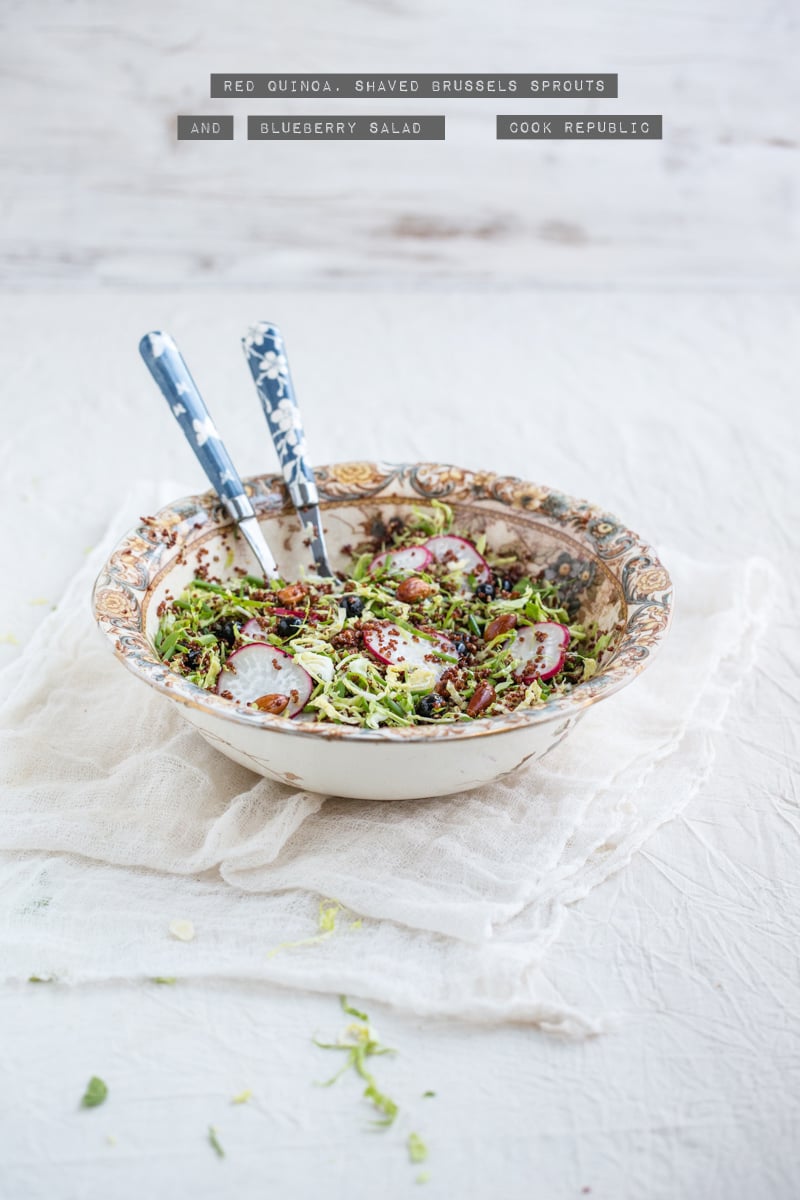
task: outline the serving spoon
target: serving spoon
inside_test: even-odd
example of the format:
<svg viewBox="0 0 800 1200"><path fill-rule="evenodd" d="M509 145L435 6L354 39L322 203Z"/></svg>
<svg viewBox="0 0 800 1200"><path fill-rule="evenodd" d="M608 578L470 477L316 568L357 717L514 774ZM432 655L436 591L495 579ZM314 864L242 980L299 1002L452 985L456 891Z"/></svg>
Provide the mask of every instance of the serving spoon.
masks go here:
<svg viewBox="0 0 800 1200"><path fill-rule="evenodd" d="M319 495L314 476L307 454L304 429L290 374L282 336L277 326L264 320L251 326L242 343L280 463L283 477L303 528L309 538L311 552L319 575L330 578L333 574L326 549L319 506Z"/></svg>
<svg viewBox="0 0 800 1200"><path fill-rule="evenodd" d="M140 354L167 401L171 410L211 484L252 550L266 578L279 577L277 564L260 528L251 502L180 351L171 336L158 330L144 334L139 344Z"/></svg>

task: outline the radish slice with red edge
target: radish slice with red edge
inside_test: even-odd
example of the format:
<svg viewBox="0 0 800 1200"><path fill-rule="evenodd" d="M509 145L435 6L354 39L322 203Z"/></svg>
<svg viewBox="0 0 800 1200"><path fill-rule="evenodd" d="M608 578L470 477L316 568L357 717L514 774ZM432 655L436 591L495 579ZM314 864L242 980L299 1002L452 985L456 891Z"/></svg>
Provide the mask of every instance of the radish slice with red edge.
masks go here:
<svg viewBox="0 0 800 1200"><path fill-rule="evenodd" d="M252 639L258 639L263 641L267 638L267 633L260 624L257 619L253 618L241 626L240 633L245 637Z"/></svg>
<svg viewBox="0 0 800 1200"><path fill-rule="evenodd" d="M472 575L478 584L491 581L492 572L487 562L472 543L466 539L455 535L437 535L427 540L424 545L431 554L436 562L453 567L458 566L466 576Z"/></svg>
<svg viewBox="0 0 800 1200"><path fill-rule="evenodd" d="M391 622L381 622L371 626L364 632L364 643L366 648L379 662L388 665L410 668L424 667L433 670L438 679L451 664L427 656L438 653L447 655L457 660L457 653L452 643L442 635L436 635L434 641L412 634Z"/></svg>
<svg viewBox="0 0 800 1200"><path fill-rule="evenodd" d="M542 622L520 628L509 648L511 656L520 666L515 675L526 683L530 683L536 680L546 681L555 675L562 669L570 637L568 626L555 622Z"/></svg>
<svg viewBox="0 0 800 1200"><path fill-rule="evenodd" d="M270 695L283 695L289 697L289 703L280 715L293 718L303 709L312 693L314 685L312 677L288 654L273 646L262 643L251 643L237 649L231 653L218 678L216 689L218 695L227 691L238 703L253 704L261 698Z"/></svg>
<svg viewBox="0 0 800 1200"><path fill-rule="evenodd" d="M433 554L424 545L414 545L393 550L389 550L379 553L371 562L369 567L370 573L385 566L390 572L414 572L422 570L433 561Z"/></svg>

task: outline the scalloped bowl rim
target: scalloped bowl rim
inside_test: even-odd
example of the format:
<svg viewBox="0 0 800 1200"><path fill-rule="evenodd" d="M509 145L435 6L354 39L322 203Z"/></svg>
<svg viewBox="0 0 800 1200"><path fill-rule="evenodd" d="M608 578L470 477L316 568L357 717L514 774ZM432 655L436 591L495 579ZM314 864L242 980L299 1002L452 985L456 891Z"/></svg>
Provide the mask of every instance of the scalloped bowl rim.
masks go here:
<svg viewBox="0 0 800 1200"><path fill-rule="evenodd" d="M528 708L473 721L374 730L329 722L303 722L243 708L192 683L160 661L144 635L141 608L136 603L136 615L108 614L99 603L101 592L124 593L129 602L131 591L141 592L144 599L174 564L174 556L148 577L145 587L135 589L115 576L114 558L132 552L131 542L142 542L143 526L135 526L117 544L95 582L92 600L93 613L101 632L111 640L115 654L133 674L176 702L230 722L306 738L380 742L427 742L490 736L574 715L628 685L652 660L670 627L673 597L671 579L652 548L612 514L552 488L488 471L471 471L446 464L354 462L316 468L322 511L355 499L366 504L396 500L410 502L443 497L458 503L452 487L429 493L382 495L383 486L350 497L326 492L323 482L342 468L388 473L387 485L404 473L460 473L466 481L477 479L494 500L501 485L558 498L568 513L580 512L584 526L589 518L614 524L619 535L632 541L638 559L659 577L659 587L635 600L637 610L657 606L663 619L645 640L630 623L631 603L625 598L625 628L614 654L592 679L576 685L569 693L538 708ZM167 524L178 510L183 518L202 516L209 526L204 535L233 525L213 491L178 498L153 514L152 522ZM244 479L259 517L290 512L292 507L281 475L263 474ZM179 536L169 548L175 555L198 540ZM522 511L552 521L552 514L529 506ZM609 566L596 548L584 547L597 561ZM503 514L501 508L488 510L495 516ZM640 657L637 653L646 639L647 645ZM482 497L470 495L472 502Z"/></svg>

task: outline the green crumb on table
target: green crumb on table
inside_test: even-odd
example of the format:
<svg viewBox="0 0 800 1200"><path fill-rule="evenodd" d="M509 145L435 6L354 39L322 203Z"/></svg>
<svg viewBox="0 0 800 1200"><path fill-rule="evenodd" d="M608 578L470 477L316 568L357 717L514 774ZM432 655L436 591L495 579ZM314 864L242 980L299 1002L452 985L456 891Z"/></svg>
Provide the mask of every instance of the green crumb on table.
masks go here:
<svg viewBox="0 0 800 1200"><path fill-rule="evenodd" d="M415 1183L420 1184L424 1184L430 1180L430 1172L424 1171L418 1174L415 1179Z"/></svg>
<svg viewBox="0 0 800 1200"><path fill-rule="evenodd" d="M225 1157L225 1152L219 1141L217 1132L214 1126L208 1126L208 1141L214 1151L218 1157L223 1158Z"/></svg>
<svg viewBox="0 0 800 1200"><path fill-rule="evenodd" d="M81 1106L85 1108L91 1108L96 1107L104 1103L108 1094L108 1088L105 1082L100 1078L96 1076L92 1076L88 1083L84 1094L81 1100Z"/></svg>
<svg viewBox="0 0 800 1200"><path fill-rule="evenodd" d="M233 1105L241 1105L247 1103L252 1098L253 1094L252 1089L245 1089L230 1098Z"/></svg>
<svg viewBox="0 0 800 1200"><path fill-rule="evenodd" d="M36 984L49 983L54 982L54 977L48 976L30 975L27 982Z"/></svg>
<svg viewBox="0 0 800 1200"><path fill-rule="evenodd" d="M161 985L173 985L177 983L177 977L161 976L157 976L152 978L153 983Z"/></svg>
<svg viewBox="0 0 800 1200"><path fill-rule="evenodd" d="M423 1162L428 1158L428 1150L427 1146L417 1133L412 1132L409 1135L407 1142L409 1157L410 1161L415 1164Z"/></svg>
<svg viewBox="0 0 800 1200"><path fill-rule="evenodd" d="M422 1098L435 1098L436 1092L431 1090L427 1090L422 1094Z"/></svg>

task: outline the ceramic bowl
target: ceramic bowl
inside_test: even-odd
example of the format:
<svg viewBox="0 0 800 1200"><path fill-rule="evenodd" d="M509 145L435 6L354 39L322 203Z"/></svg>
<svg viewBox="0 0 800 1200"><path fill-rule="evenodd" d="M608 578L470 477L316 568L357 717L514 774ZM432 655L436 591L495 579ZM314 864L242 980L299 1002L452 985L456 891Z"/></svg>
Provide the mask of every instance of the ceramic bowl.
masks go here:
<svg viewBox="0 0 800 1200"><path fill-rule="evenodd" d="M456 525L476 537L483 531L493 547L520 546L530 572L569 581L565 600L579 619L593 620L612 637L595 677L574 687L569 694L543 706L470 722L371 731L332 723L311 723L277 717L246 708L196 687L159 660L152 647L160 605L168 595L177 596L193 576L199 550L221 575L238 565L256 571L249 550L212 493L180 499L134 528L119 544L96 581L94 596L95 618L121 661L137 676L175 703L206 740L232 759L258 773L300 789L346 797L391 800L446 795L475 788L539 758L562 740L591 705L631 682L647 666L669 627L672 593L669 576L647 544L605 511L544 486L505 476L444 465L355 462L319 468L316 473L329 552L335 569L348 561L344 548L362 538L370 523L444 498L454 509ZM280 475L247 479L247 490L283 573L290 579L311 563Z"/></svg>

